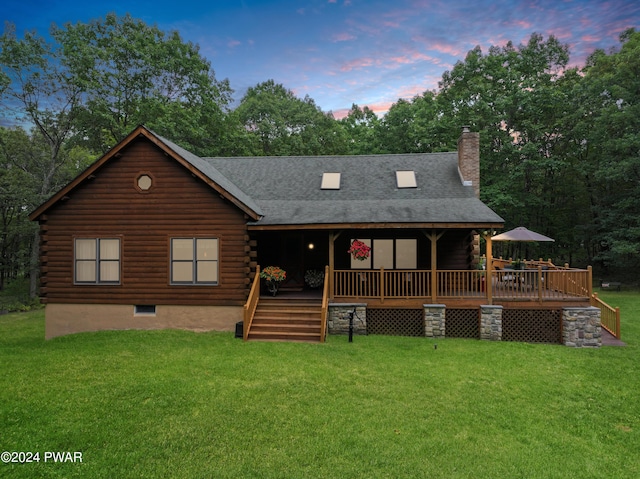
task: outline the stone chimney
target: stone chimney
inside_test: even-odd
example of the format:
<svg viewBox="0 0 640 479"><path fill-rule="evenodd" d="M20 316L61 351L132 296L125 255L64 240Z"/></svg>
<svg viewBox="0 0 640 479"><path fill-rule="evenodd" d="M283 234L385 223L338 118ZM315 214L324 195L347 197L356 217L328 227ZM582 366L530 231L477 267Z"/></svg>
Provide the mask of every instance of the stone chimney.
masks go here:
<svg viewBox="0 0 640 479"><path fill-rule="evenodd" d="M458 163L460 175L465 184L470 184L474 189L475 195L480 198L480 164L479 141L479 133L475 132L471 132L469 126L463 126L461 135L458 141Z"/></svg>

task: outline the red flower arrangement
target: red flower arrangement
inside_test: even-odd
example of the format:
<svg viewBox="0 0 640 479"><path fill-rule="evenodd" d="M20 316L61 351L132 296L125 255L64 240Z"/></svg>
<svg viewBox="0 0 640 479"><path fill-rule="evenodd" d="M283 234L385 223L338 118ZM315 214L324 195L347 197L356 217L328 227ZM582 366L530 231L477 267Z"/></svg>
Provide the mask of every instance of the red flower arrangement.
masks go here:
<svg viewBox="0 0 640 479"><path fill-rule="evenodd" d="M279 281L277 282L283 281L286 277L286 271L285 271L279 267L275 266L266 266L260 273L260 277L269 281Z"/></svg>
<svg viewBox="0 0 640 479"><path fill-rule="evenodd" d="M356 239L351 243L351 247L349 248L348 253L352 255L354 259L358 260L363 261L369 257L371 249L370 247L361 241Z"/></svg>

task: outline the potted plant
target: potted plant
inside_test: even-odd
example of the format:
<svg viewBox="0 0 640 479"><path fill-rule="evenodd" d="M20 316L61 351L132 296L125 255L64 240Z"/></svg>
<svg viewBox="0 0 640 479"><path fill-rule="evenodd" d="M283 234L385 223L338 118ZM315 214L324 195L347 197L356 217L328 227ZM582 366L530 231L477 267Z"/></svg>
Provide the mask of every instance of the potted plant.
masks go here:
<svg viewBox="0 0 640 479"><path fill-rule="evenodd" d="M319 270L307 270L304 277L305 283L311 288L317 288L323 285L324 281L324 272Z"/></svg>
<svg viewBox="0 0 640 479"><path fill-rule="evenodd" d="M363 242L357 239L352 242L350 247L347 253L351 254L354 259L362 261L366 260L370 254L371 248Z"/></svg>
<svg viewBox="0 0 640 479"><path fill-rule="evenodd" d="M266 266L260 273L260 278L265 279L265 283L269 292L274 296L275 296L279 288L281 282L286 279L286 271L277 266Z"/></svg>

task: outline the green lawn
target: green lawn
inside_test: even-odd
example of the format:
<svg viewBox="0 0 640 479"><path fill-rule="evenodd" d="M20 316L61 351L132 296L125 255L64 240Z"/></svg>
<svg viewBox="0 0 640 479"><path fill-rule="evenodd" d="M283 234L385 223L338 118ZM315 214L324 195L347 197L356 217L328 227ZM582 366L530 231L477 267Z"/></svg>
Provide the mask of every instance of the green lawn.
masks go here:
<svg viewBox="0 0 640 479"><path fill-rule="evenodd" d="M376 336L348 338L329 336L327 344L244 343L229 333L195 333L180 331L123 331L78 334L45 341L43 311L0 316L0 451L40 452L40 463L0 464L0 477L165 478L408 478L640 478L640 294L607 292L600 295L614 306L621 305L624 348L574 349L561 346L451 339L435 342L430 339ZM44 463L44 452L82 452L82 463Z"/></svg>

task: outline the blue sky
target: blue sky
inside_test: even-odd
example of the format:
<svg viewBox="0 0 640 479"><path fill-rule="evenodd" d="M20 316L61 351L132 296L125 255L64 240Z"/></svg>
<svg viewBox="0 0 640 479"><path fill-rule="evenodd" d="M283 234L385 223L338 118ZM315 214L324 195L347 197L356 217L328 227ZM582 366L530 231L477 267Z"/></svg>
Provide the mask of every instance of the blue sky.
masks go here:
<svg viewBox="0 0 640 479"><path fill-rule="evenodd" d="M585 58L597 48L608 50L619 45L618 35L630 26L640 30L640 2L636 0L531 0L525 1L483 0L470 1L446 0L239 0L182 1L150 0L99 2L70 0L4 0L0 6L0 19L15 23L19 37L26 30L35 30L44 35L52 23L85 22L113 11L121 15L128 13L162 29L179 31L183 39L199 44L202 54L210 61L218 79L228 78L238 101L247 89L271 78L294 91L298 97L310 96L323 111L332 111L337 118L343 116L353 103L384 113L398 98L410 98L429 89L436 89L443 72L452 68L456 61L463 60L468 51L479 44L486 53L491 45L503 45L510 40L517 44L526 42L533 32L555 36L570 46L572 65L583 65Z"/></svg>

